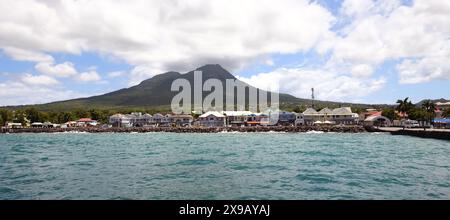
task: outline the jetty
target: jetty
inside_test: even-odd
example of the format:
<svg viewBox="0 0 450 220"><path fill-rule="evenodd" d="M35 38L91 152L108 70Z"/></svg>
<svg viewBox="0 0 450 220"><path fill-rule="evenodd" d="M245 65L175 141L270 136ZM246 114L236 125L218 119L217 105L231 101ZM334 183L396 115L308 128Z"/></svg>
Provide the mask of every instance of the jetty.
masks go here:
<svg viewBox="0 0 450 220"><path fill-rule="evenodd" d="M382 127L372 130L373 131L384 132L388 132L393 135L405 135L423 138L429 138L445 140L450 140L450 129L433 129L429 128L425 129L421 128L409 128L389 127Z"/></svg>

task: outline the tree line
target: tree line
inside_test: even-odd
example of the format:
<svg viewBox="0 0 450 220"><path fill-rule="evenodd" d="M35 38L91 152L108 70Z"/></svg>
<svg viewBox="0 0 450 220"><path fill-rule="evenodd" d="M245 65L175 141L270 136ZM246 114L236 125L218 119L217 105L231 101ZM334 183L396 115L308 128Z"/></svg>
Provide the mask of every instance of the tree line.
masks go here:
<svg viewBox="0 0 450 220"><path fill-rule="evenodd" d="M0 109L0 125L2 126L9 122L20 123L25 126L27 123L42 122L48 122L60 124L65 123L71 121L75 121L82 118L90 118L104 124L104 123L108 123L109 117L110 116L117 113L125 113L125 114L138 111L133 109L125 110L117 111L119 110L104 110L92 109L88 110L82 109L78 109L71 111L54 111L56 112L48 111L40 111L34 108L28 108L24 109L12 110L4 109ZM154 114L154 111L148 111L144 110L139 112Z"/></svg>
<svg viewBox="0 0 450 220"><path fill-rule="evenodd" d="M395 108L387 108L382 110L382 115L392 120L396 120L405 119L406 117L412 120L432 122L436 115L435 113L436 105L430 100L425 100L421 106L417 106L412 103L408 98L396 101L397 105ZM446 109L441 116L450 118L450 109ZM400 113L401 115L396 114Z"/></svg>

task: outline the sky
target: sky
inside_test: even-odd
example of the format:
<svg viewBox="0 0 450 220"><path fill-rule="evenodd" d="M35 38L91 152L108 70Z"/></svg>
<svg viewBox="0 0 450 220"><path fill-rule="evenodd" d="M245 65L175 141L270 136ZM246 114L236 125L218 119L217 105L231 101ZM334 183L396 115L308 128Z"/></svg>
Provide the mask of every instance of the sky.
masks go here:
<svg viewBox="0 0 450 220"><path fill-rule="evenodd" d="M263 0L113 0L3 0L0 4L0 106L11 105L36 104L102 94L135 85L143 80L168 71L188 72L206 64L220 64L241 80L263 89L276 85L280 92L288 93L301 98L309 98L311 87L315 88L316 99L342 102L392 104L398 99L409 97L415 102L425 99L450 98L450 1L434 0Z"/></svg>

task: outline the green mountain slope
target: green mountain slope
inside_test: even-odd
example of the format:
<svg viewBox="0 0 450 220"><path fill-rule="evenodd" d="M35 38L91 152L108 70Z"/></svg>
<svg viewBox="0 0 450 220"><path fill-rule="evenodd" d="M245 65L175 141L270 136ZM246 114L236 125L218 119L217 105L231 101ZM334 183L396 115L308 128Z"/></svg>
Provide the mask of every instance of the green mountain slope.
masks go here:
<svg viewBox="0 0 450 220"><path fill-rule="evenodd" d="M9 108L18 108L33 107L39 110L48 111L69 111L75 109L95 108L98 109L128 109L132 108L139 109L170 109L170 105L172 98L179 92L172 92L170 89L173 81L177 79L187 79L193 86L194 76L194 71L183 74L176 72L169 72L155 76L142 82L138 85L98 96L50 103L31 106L17 106ZM213 78L218 79L222 82L224 87L226 79L236 79L233 75L219 65L206 65L195 70L203 71L203 82ZM288 94L280 94L280 103L281 107L291 108L297 105L309 106L312 102L308 99L300 99ZM321 106L335 107L339 106L368 107L371 105L316 101L317 106ZM207 95L211 92L204 92L203 96Z"/></svg>

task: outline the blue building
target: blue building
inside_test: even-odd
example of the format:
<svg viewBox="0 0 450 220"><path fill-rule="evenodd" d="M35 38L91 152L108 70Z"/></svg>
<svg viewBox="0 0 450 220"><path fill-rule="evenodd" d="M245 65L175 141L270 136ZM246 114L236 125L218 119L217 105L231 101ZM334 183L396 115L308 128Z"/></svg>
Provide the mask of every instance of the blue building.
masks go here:
<svg viewBox="0 0 450 220"><path fill-rule="evenodd" d="M272 114L278 115L278 121L277 125L287 126L294 125L296 120L296 113L290 112L277 112Z"/></svg>

